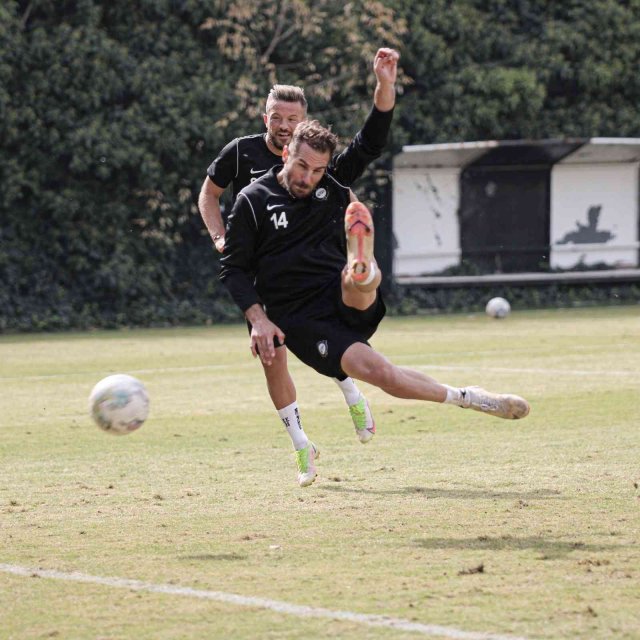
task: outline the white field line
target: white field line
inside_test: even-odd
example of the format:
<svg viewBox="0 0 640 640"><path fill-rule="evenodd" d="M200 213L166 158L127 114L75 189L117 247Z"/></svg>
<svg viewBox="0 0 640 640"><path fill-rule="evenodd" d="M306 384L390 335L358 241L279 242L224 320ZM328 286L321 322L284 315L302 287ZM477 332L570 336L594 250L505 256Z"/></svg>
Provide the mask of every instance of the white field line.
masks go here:
<svg viewBox="0 0 640 640"><path fill-rule="evenodd" d="M634 378L640 374L640 370L598 370L576 369L527 368L505 367L488 367L481 364L459 365L431 365L427 364L396 361L397 366L426 370L453 371L476 371L502 373L513 373L553 375L611 377L623 377ZM223 370L242 368L254 368L258 370L256 362L232 364L219 364L178 367L163 367L143 369L127 370L126 373L133 375L180 372L193 372ZM113 371L85 371L81 372L65 373L43 375L34 375L0 376L0 380L18 380L33 381L62 378L71 378L79 376L93 376L110 375Z"/></svg>
<svg viewBox="0 0 640 640"><path fill-rule="evenodd" d="M77 572L64 572L53 570L37 569L16 565L0 563L0 571L23 577L35 577L101 585L110 587L195 598L220 602L237 606L264 609L287 615L305 618L319 618L345 621L372 627L390 628L395 630L457 640L526 640L521 637L509 636L490 633L465 631L450 627L413 622L409 620L378 615L367 614L292 604L282 601L215 591L196 589L165 584L156 584L123 578L94 576Z"/></svg>

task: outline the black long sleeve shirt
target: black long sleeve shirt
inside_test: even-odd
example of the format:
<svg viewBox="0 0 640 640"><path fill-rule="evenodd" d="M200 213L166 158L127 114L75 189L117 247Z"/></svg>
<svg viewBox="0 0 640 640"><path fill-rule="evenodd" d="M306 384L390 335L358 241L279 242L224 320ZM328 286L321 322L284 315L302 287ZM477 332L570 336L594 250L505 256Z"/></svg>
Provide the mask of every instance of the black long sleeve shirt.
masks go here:
<svg viewBox="0 0 640 640"><path fill-rule="evenodd" d="M367 165L380 155L386 143L393 112L380 112L374 107L360 130L345 150L332 158L325 174L309 197L301 199L294 198L276 179L281 167L274 167L263 176L243 189L239 194L228 219L220 277L243 313L255 303L262 304L271 320L277 322L284 318L300 314L340 275L346 260L346 245L344 227L344 212L350 201L349 187L363 172Z"/></svg>

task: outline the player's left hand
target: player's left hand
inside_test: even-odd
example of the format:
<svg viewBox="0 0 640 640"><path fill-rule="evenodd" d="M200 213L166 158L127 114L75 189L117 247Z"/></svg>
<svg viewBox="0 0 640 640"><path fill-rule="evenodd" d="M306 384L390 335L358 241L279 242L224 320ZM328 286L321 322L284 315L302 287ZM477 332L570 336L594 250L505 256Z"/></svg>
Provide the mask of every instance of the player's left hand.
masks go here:
<svg viewBox="0 0 640 640"><path fill-rule="evenodd" d="M379 83L395 84L397 76L397 66L400 55L396 50L389 48L380 48L377 52L374 59L374 72Z"/></svg>

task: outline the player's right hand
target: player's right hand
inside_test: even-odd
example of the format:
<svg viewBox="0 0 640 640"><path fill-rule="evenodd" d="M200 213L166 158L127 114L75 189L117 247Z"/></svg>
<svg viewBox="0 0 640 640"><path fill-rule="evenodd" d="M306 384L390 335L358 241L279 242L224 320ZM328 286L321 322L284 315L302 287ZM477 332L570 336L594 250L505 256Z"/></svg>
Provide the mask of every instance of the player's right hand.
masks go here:
<svg viewBox="0 0 640 640"><path fill-rule="evenodd" d="M266 366L270 366L275 358L275 352L274 337L277 338L280 344L284 344L285 334L281 331L279 327L272 322L266 317L252 323L250 342L251 351L254 358L259 356L262 363Z"/></svg>

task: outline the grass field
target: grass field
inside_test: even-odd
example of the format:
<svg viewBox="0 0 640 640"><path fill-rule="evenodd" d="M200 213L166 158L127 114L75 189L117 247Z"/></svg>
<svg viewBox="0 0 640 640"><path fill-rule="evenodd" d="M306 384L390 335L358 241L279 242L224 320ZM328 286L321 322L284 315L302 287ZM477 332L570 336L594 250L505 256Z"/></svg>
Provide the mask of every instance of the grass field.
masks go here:
<svg viewBox="0 0 640 640"><path fill-rule="evenodd" d="M358 444L338 387L290 358L306 430L322 449L317 482L307 490L298 488L289 440L269 402L259 364L251 359L244 327L131 331L0 337L0 639L44 638L141 639L279 638L405 639L429 636L447 638L640 638L640 422L640 307L514 313L505 322L472 315L385 320L373 343L395 363L418 368L449 384L477 384L526 396L533 408L526 421L504 421L453 407L397 400L363 384L377 417L378 433L368 446ZM151 417L139 432L122 438L105 434L89 421L87 396L96 381L113 372L128 372L144 380L151 397ZM404 619L397 628L374 626L378 618L332 615L332 610ZM245 596L243 604L199 597L187 589ZM164 586L165 593L116 582L116 577ZM114 579L106 584L68 579L72 572ZM293 606L282 612L251 598L268 598ZM292 605L313 607L310 618ZM38 568L60 572L52 577L33 571Z"/></svg>

